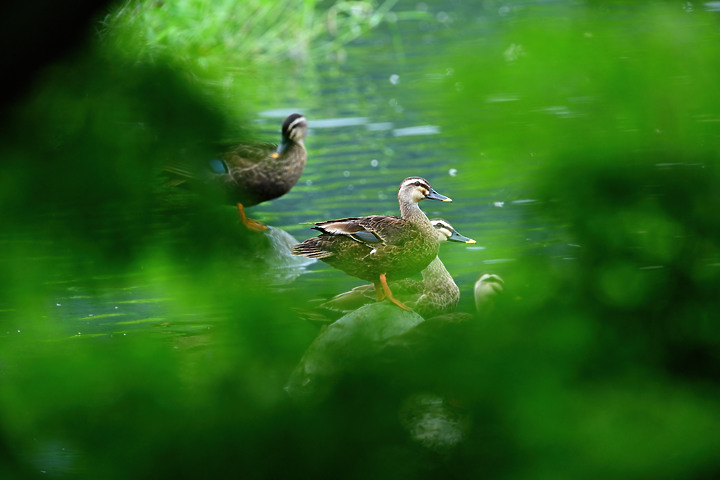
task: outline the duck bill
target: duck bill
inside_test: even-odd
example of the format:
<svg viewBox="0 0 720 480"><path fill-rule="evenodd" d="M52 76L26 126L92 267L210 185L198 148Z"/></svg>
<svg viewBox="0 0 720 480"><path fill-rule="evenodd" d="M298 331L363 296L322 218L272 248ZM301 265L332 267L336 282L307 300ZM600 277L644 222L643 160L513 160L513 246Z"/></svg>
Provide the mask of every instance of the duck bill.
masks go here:
<svg viewBox="0 0 720 480"><path fill-rule="evenodd" d="M281 142L272 156L276 158L283 154L288 147L290 143L290 140L283 138Z"/></svg>
<svg viewBox="0 0 720 480"><path fill-rule="evenodd" d="M452 199L441 194L440 194L433 189L431 188L429 193L426 197L427 199L436 200L444 202L452 202Z"/></svg>
<svg viewBox="0 0 720 480"><path fill-rule="evenodd" d="M457 231L453 230L451 235L452 236L448 237L448 241L452 241L464 243L469 244L475 244L476 242L475 240L464 236L464 235L459 234Z"/></svg>

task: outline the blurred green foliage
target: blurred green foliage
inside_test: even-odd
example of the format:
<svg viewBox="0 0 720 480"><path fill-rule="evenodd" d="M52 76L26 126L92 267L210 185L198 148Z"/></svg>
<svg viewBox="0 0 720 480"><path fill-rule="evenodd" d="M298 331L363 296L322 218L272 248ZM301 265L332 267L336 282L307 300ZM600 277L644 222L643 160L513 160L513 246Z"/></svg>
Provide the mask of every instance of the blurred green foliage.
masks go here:
<svg viewBox="0 0 720 480"><path fill-rule="evenodd" d="M717 151L720 123L718 26L716 18L702 12L679 14L670 6L636 8L631 16L604 7L576 7L541 21L534 15L521 16L479 43L472 58L459 52L456 71L442 93L448 109L446 131L455 131L472 154L468 184L522 182L539 202L518 230L538 222L563 226L576 258L567 262L534 253L523 256L507 278L508 295L492 316L422 355L371 361L346 375L324 402L299 405L287 400L282 386L317 330L303 323L292 310L304 293L263 287L260 264L247 254L268 247L236 226L235 212L196 195L166 191L156 174L161 164L177 155L205 156L219 133L245 134L206 90L161 62L151 66L93 49L49 68L2 134L0 261L4 275L0 279L0 472L3 478L34 478L46 471L61 478L275 478L289 476L361 478L715 478L719 475L720 414L718 390L720 331L714 321L720 276ZM172 301L152 332L116 332L96 338L64 338L65 326L51 303L58 285L82 285L92 292L138 285ZM470 433L453 452L433 453L409 441L398 421L398 407L409 393L420 390L443 391L473 417ZM178 336L171 326L199 318L208 324L207 332ZM171 38L170 22L157 30Z"/></svg>
<svg viewBox="0 0 720 480"><path fill-rule="evenodd" d="M511 425L518 451L528 454L512 477L525 478L713 478L717 473L718 384L720 331L714 323L717 290L720 286L718 208L718 146L720 142L720 103L715 92L720 76L717 17L704 11L679 13L669 5L608 7L604 4L538 20L531 14L508 25L491 38L477 40L479 54L466 59L445 87L451 92L448 130L459 131L468 151L482 166L475 170L479 182L521 181L541 205L532 209L526 224L565 225L574 258L559 268L557 258L526 256L506 279L521 299L505 319L506 339L493 330L478 338L478 364L493 366L476 387L479 398L490 397Z"/></svg>

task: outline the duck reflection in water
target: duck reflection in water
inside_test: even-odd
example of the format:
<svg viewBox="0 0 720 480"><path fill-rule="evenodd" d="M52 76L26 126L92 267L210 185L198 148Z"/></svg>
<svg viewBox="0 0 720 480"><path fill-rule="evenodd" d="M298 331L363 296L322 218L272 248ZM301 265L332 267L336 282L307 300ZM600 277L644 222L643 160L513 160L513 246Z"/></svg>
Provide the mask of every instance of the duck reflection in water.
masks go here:
<svg viewBox="0 0 720 480"><path fill-rule="evenodd" d="M285 389L292 398L301 401L319 402L338 394L340 401L348 393L347 388L360 389L358 395L370 397L396 411L395 416L398 428L402 427L407 438L435 451L446 451L455 447L466 437L472 425L472 409L465 405L467 399L464 394L468 372L467 366L474 363L473 343L478 325L486 333L493 317L486 316L487 309L483 306L477 316L466 313L449 313L424 319L414 311L402 311L387 303L370 303L350 312L325 328L307 349L288 380ZM502 291L502 279L496 275L484 275L478 280L479 304L495 301ZM372 378L374 387L368 387L367 378ZM374 389L371 395L367 392L368 388Z"/></svg>

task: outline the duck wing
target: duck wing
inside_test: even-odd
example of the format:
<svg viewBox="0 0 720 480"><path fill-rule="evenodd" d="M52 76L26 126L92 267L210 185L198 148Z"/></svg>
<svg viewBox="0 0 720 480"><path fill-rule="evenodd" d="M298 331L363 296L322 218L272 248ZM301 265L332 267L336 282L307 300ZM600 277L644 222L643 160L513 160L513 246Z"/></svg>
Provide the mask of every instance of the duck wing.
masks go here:
<svg viewBox="0 0 720 480"><path fill-rule="evenodd" d="M373 248L379 244L387 244L394 243L394 239L398 238L408 224L407 220L396 216L373 215L362 217L353 217L335 220L313 223L315 229L320 231L325 234L339 236L346 236L358 242Z"/></svg>
<svg viewBox="0 0 720 480"><path fill-rule="evenodd" d="M253 143L251 144L227 144L220 146L219 152L223 152L219 156L222 161L226 164L228 170L235 168L241 168L239 169L249 168L265 160L276 151L277 145L269 143ZM220 173L214 169L215 173Z"/></svg>
<svg viewBox="0 0 720 480"><path fill-rule="evenodd" d="M277 145L267 143L237 144L218 144L216 151L218 152L216 157L203 162L196 159L176 158L163 165L163 171L179 179L187 180L202 177L206 177L211 174L227 174L231 168L249 168L268 158L277 149Z"/></svg>

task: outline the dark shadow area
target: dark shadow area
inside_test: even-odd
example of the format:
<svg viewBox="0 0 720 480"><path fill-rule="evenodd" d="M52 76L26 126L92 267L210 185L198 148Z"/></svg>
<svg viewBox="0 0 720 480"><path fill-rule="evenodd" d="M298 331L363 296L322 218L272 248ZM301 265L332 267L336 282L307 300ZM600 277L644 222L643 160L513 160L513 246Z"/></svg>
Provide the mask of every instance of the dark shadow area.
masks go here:
<svg viewBox="0 0 720 480"><path fill-rule="evenodd" d="M30 2L6 2L0 9L0 40L4 46L0 60L10 75L6 75L3 84L3 94L0 100L0 109L3 113L0 123L4 124L9 120L6 116L6 108L22 100L32 88L37 76L46 66L68 54L83 47L93 33L93 23L101 17L114 2L106 0L73 2L72 5L43 0Z"/></svg>

